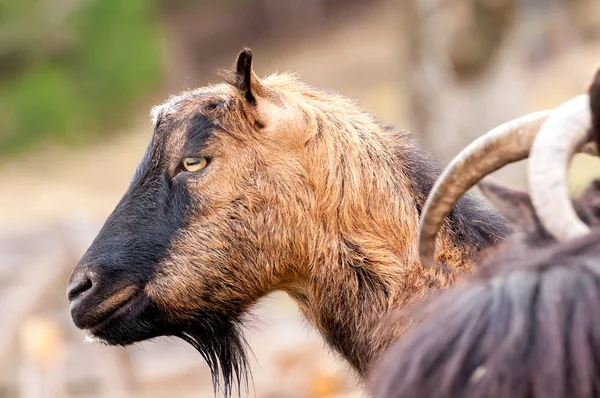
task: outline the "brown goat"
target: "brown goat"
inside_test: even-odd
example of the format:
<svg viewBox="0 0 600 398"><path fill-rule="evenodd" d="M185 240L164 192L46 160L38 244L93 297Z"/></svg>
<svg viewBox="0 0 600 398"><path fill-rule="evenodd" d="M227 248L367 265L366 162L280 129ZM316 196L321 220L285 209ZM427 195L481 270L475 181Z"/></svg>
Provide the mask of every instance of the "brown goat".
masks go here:
<svg viewBox="0 0 600 398"><path fill-rule="evenodd" d="M252 52L244 49L237 58L235 70L227 75L227 82L183 93L153 110L154 136L129 188L74 271L67 290L74 324L108 344L128 344L162 335L178 336L196 346L212 369L215 384L222 375L226 394L231 392L231 383L245 377L245 348L239 325L256 301L277 289L287 292L316 330L363 376L371 364L401 331L402 326L383 335L374 332L381 316L416 300L428 289L447 286L454 276L439 269L423 269L419 262L417 246L418 218L426 197L439 173L439 166L414 144L410 134L386 127L346 98L313 89L292 75L273 75L261 80L252 71ZM439 239L438 260L458 270L468 270L482 251L495 245L511 231L504 220L472 197L464 197L450 215Z"/></svg>
<svg viewBox="0 0 600 398"><path fill-rule="evenodd" d="M489 182L480 184L481 190L502 214L517 227L514 235L471 277L450 289L417 305L409 313L419 324L393 345L377 367L371 382L375 398L393 398L422 396L444 398L513 398L570 397L579 398L600 396L600 318L595 315L600 298L600 181L594 181L574 204L574 212L586 231L580 236L570 237L574 230L570 222L556 223L568 213L561 208L560 193L566 189L564 180L557 184L550 177L562 173L552 172L548 175L530 174L530 190L538 195L549 193L536 207L528 194L504 188ZM599 73L589 95L578 98L557 109L542 127L532 146L531 163L564 153L571 155L584 141L597 142L598 130L600 79ZM422 223L425 228L438 224L442 211L438 211L436 203L423 218L433 218ZM449 186L442 180L437 186L442 188L434 194L442 196ZM441 207L449 206L461 191L451 193L451 200ZM540 164L531 164L530 172L540 170ZM472 157L461 162L470 169ZM564 140L558 143L554 138L557 131ZM474 181L482 177L476 173L468 178ZM460 172L453 170L446 177L457 176ZM538 155L539 150L548 153L548 157ZM484 149L480 158L487 158ZM480 171L487 167L474 166ZM557 165L566 169L564 162Z"/></svg>

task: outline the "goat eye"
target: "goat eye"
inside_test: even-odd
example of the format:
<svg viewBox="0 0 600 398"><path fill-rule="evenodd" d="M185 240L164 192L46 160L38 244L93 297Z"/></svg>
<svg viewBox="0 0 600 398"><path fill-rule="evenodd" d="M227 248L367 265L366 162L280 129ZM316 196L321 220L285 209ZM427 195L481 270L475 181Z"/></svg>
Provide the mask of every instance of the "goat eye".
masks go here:
<svg viewBox="0 0 600 398"><path fill-rule="evenodd" d="M203 157L199 158L185 158L182 163L185 170L189 172L197 172L201 170L206 167L207 163L207 159Z"/></svg>

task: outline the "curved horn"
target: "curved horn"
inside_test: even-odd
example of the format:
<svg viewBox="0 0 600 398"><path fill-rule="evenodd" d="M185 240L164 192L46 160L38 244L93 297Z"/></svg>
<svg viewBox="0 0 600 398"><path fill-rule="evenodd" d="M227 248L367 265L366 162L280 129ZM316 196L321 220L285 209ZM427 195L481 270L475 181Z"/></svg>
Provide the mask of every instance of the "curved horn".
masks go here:
<svg viewBox="0 0 600 398"><path fill-rule="evenodd" d="M420 222L419 245L419 252L421 263L427 268L434 264L435 241L438 231L444 220L462 194L472 187L484 176L510 163L524 159L528 156L533 141L539 129L549 115L551 111L542 111L530 114L500 125L474 141L453 159L438 179L431 191L426 202Z"/></svg>
<svg viewBox="0 0 600 398"><path fill-rule="evenodd" d="M589 95L585 94L574 98L558 107L543 125L537 137L534 141L531 152L528 173L531 199L541 223L557 240L564 240L586 234L590 229L577 216L571 202L567 185L567 173L570 160L576 151L591 140L589 133L591 126L591 116Z"/></svg>

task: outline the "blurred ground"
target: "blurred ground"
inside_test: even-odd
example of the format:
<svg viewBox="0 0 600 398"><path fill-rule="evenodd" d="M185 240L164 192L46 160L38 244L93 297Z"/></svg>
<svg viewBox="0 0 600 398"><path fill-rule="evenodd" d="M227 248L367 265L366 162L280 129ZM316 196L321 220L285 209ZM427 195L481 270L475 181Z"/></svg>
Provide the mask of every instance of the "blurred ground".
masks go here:
<svg viewBox="0 0 600 398"><path fill-rule="evenodd" d="M83 334L70 323L64 289L70 271L124 191L151 135L148 106L142 106L131 124L123 127L110 141L79 150L47 146L0 166L0 312L2 316L0 343L0 397L13 397L20 388L23 392L22 377L32 389L40 369L55 368L53 377L66 379L69 397L116 397L129 391L136 397L210 397L212 393L209 374L200 357L191 347L174 340L144 343L127 349L99 347L83 343ZM400 68L397 49L402 38L396 22L385 6L362 12L343 24L318 32L318 36L285 43L263 43L253 47L257 73L263 75L274 71L291 70L299 72L305 80L318 87L337 90L355 99L382 119L402 127L406 125L408 106L401 84L395 76ZM346 397L363 396L355 377L344 364L328 351L321 340L298 316L296 306L283 294L275 294L260 304L247 336L256 358L253 365L255 397ZM550 107L583 90L595 66L599 64L600 42L575 45L559 57L524 72L530 96L524 112ZM168 92L178 91L182 87L194 87L217 79L214 73L206 71L183 72L171 64ZM65 336L57 337L42 327L40 333L49 333L46 350L55 350L46 361L28 353L27 337L47 321ZM578 159L573 171L572 188L577 191L593 176L599 175L600 165L596 159ZM235 51L210 61L210 65L229 66L236 55ZM523 179L514 177L523 168L501 177L510 184ZM161 102L167 95L163 93L154 97L154 102ZM38 292L34 287L44 283L50 287ZM184 59L186 54L172 54L171 59Z"/></svg>

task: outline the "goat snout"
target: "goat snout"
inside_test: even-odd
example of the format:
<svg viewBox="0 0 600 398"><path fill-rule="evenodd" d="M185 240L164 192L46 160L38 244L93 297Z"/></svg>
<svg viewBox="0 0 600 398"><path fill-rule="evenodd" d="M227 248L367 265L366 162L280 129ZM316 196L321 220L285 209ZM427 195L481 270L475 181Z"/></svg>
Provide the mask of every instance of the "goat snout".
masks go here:
<svg viewBox="0 0 600 398"><path fill-rule="evenodd" d="M97 322L98 314L98 307L102 299L101 288L96 272L91 271L91 267L85 264L80 264L75 269L71 277L67 286L67 298L69 302L71 315L76 325L81 328L86 328Z"/></svg>
<svg viewBox="0 0 600 398"><path fill-rule="evenodd" d="M130 312L140 295L140 290L135 283L128 281L124 278L115 281L107 277L107 272L100 266L92 266L83 262L75 268L67 287L67 297L70 303L71 315L76 326L82 329L91 330L99 329L109 324L116 324L117 318L121 318Z"/></svg>
<svg viewBox="0 0 600 398"><path fill-rule="evenodd" d="M75 270L72 275L67 286L67 297L72 306L76 300L82 299L85 295L91 291L94 284L93 278L94 274L89 271L86 266Z"/></svg>

